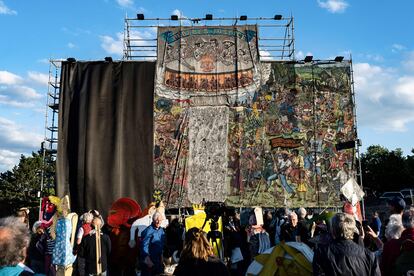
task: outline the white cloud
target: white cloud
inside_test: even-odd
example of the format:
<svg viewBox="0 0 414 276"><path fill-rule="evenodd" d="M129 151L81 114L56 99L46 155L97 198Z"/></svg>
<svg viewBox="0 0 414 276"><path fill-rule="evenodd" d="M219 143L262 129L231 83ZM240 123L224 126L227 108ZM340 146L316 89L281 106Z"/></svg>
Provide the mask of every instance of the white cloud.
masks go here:
<svg viewBox="0 0 414 276"><path fill-rule="evenodd" d="M347 9L349 5L346 1L342 0L330 0L324 1L318 0L318 3L320 7L328 10L329 12L334 13L343 13Z"/></svg>
<svg viewBox="0 0 414 276"><path fill-rule="evenodd" d="M183 19L186 18L184 14L181 10L177 9L176 9L172 11L172 15L177 15L179 19Z"/></svg>
<svg viewBox="0 0 414 276"><path fill-rule="evenodd" d="M21 86L16 86L12 87L12 92L19 96L23 99L29 99L27 100L38 99L42 97L42 95L38 93L37 92L37 91L31 87L25 86L19 85Z"/></svg>
<svg viewBox="0 0 414 276"><path fill-rule="evenodd" d="M404 50L407 48L403 45L399 44L396 43L392 45L392 52L399 52Z"/></svg>
<svg viewBox="0 0 414 276"><path fill-rule="evenodd" d="M33 108L35 105L35 103L21 100L22 101L19 101L12 99L9 97L5 95L1 95L0 93L0 105L5 105L18 108Z"/></svg>
<svg viewBox="0 0 414 276"><path fill-rule="evenodd" d="M117 33L115 37L107 35L100 36L101 42L101 47L109 54L113 55L122 56L124 43L124 37L122 33ZM145 31L135 31L137 30L130 31L131 46L143 46L156 45L156 41L152 41L156 36L157 32L156 28L150 28ZM148 60L149 59L155 59L151 57L157 54L151 51L139 51L141 52L131 53L134 55L149 56ZM148 46L147 50L154 50L157 48L149 48ZM145 41L139 40L134 40L137 39L149 39Z"/></svg>
<svg viewBox="0 0 414 276"><path fill-rule="evenodd" d="M11 85L13 86L0 87L0 92L4 95L6 94L13 97L17 97L21 99L22 100L34 100L39 99L43 96L36 91L36 90L30 87L22 85Z"/></svg>
<svg viewBox="0 0 414 276"><path fill-rule="evenodd" d="M310 52L307 52L306 54L302 51L297 51L299 52L295 53L295 59L297 60L301 60L305 58L307 56L312 56L314 55Z"/></svg>
<svg viewBox="0 0 414 276"><path fill-rule="evenodd" d="M399 78L395 87L395 91L397 96L403 100L408 101L408 102L413 104L414 106L414 76L405 76L400 78Z"/></svg>
<svg viewBox="0 0 414 276"><path fill-rule="evenodd" d="M6 71L0 71L0 84L11 85L17 84L22 82L23 79L19 76L10 72Z"/></svg>
<svg viewBox="0 0 414 276"><path fill-rule="evenodd" d="M2 148L6 148L9 150L31 151L40 147L40 144L44 137L41 134L32 132L25 131L23 127L19 125L15 122L5 118L0 117L0 144Z"/></svg>
<svg viewBox="0 0 414 276"><path fill-rule="evenodd" d="M21 154L28 154L33 151L38 150L43 139L42 134L26 131L24 127L11 120L1 117L0 118L0 171L4 171L10 169L18 163Z"/></svg>
<svg viewBox="0 0 414 276"><path fill-rule="evenodd" d="M76 47L76 45L70 42L67 44L68 49L69 48L72 49Z"/></svg>
<svg viewBox="0 0 414 276"><path fill-rule="evenodd" d="M384 57L378 54L368 54L364 55L365 58L369 60L371 60L377 62L382 62L384 61Z"/></svg>
<svg viewBox="0 0 414 276"><path fill-rule="evenodd" d="M34 85L37 86L40 84L47 85L48 78L47 75L37 72L29 71L27 77L25 78L10 72L6 71L0 71L0 105L5 105L18 108L32 108L40 103L38 100L42 98L42 94L38 93L32 86Z"/></svg>
<svg viewBox="0 0 414 276"><path fill-rule="evenodd" d="M17 15L17 11L11 9L6 6L4 2L0 0L0 14L13 15Z"/></svg>
<svg viewBox="0 0 414 276"><path fill-rule="evenodd" d="M125 8L135 10L138 12L143 12L146 10L143 8L136 9L135 6L134 0L116 0L117 4L122 8Z"/></svg>
<svg viewBox="0 0 414 276"><path fill-rule="evenodd" d="M378 132L391 131L402 132L407 130L407 125L414 122L414 75L409 75L401 76L401 68L390 68L372 65L368 63L357 63L353 65L354 73L355 87L358 121L361 126L372 129Z"/></svg>
<svg viewBox="0 0 414 276"><path fill-rule="evenodd" d="M4 149L0 149L0 172L3 172L7 170L11 170L19 161L21 155L20 153Z"/></svg>
<svg viewBox="0 0 414 276"><path fill-rule="evenodd" d="M414 72L414 51L412 51L406 54L408 55L405 57L403 62L402 62L404 69L410 72Z"/></svg>
<svg viewBox="0 0 414 276"><path fill-rule="evenodd" d="M260 50L259 52L260 56L260 60L266 61L271 60L272 60L271 53L268 51L264 50Z"/></svg>
<svg viewBox="0 0 414 276"><path fill-rule="evenodd" d="M100 36L101 42L101 47L109 54L117 55L118 56L122 56L123 52L123 34L121 33L117 33L115 39L111 36L106 35Z"/></svg>
<svg viewBox="0 0 414 276"><path fill-rule="evenodd" d="M42 73L33 71L29 71L28 74L28 79L40 85L46 86L48 84L49 80L49 75L47 74Z"/></svg>

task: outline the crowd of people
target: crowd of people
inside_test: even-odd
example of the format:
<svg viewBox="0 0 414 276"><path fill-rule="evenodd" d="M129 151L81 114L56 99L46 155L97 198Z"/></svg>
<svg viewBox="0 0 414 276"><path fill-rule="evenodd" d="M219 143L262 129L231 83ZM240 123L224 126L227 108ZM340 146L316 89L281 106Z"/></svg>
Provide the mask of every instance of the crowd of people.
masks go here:
<svg viewBox="0 0 414 276"><path fill-rule="evenodd" d="M312 251L313 259L309 262L312 275L414 275L414 208L406 206L404 200L398 197L388 201L389 215L382 223L377 212L370 214L370 219L361 221L356 214L346 208L338 213L329 212L315 213L304 208L290 210L285 208L261 210L261 208L244 212L224 213L220 219L222 225L221 236L215 236L205 232L199 227L187 228L181 216L170 216L168 226L164 227L165 214L157 211L152 216L152 223L141 232L136 242L126 241L127 246L136 251L136 261L127 269L119 270L111 263L115 259L114 252L119 252L120 241L114 241L98 211L92 210L81 215L73 239L73 247L69 241L59 244L58 238L52 239L67 228L55 228L56 233L44 228L39 220L32 225L30 236L27 215L28 210L19 210L15 217L0 218L0 275L210 275L251 275L248 268L254 260L260 261L263 254L269 254L273 248L298 243ZM278 256L273 262L275 267L265 269L261 275L279 275L278 268L283 265ZM67 260L73 257L74 261L60 267L55 265L60 258ZM297 265L295 272L289 272L289 267L282 268L286 275L297 275L297 269L304 269L301 265Z"/></svg>

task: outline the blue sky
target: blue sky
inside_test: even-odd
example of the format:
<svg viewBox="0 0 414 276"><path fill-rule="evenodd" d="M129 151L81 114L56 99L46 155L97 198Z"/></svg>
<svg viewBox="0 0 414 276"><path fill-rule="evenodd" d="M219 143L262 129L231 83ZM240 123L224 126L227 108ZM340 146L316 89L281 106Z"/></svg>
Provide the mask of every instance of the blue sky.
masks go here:
<svg viewBox="0 0 414 276"><path fill-rule="evenodd" d="M190 17L203 17L207 12L217 17L231 17L245 15L252 17L270 17L276 14L291 15L295 16L296 56L299 60L309 53L316 59L326 59L341 55L353 58L359 136L363 143L363 152L368 145L379 144L391 149L402 148L405 155L409 154L414 146L414 44L412 11L414 7L414 0L389 1L367 0L291 0L287 1L203 0L152 1L124 0L87 0L55 1L0 0L0 171L12 168L18 161L20 154L27 154L38 149L44 136L44 119L47 87L48 59L74 57L79 60L102 60L106 55L118 60L121 56L124 15L134 16L138 12L143 12L147 18L166 18L174 13Z"/></svg>

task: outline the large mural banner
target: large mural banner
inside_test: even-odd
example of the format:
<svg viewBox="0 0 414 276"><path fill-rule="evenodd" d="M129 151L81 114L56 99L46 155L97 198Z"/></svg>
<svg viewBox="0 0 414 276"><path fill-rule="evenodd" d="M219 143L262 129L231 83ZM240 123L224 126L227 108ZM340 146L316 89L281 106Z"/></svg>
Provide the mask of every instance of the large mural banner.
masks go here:
<svg viewBox="0 0 414 276"><path fill-rule="evenodd" d="M260 63L258 59L257 36L256 25L225 27L160 27L158 31L158 55L156 69L154 104L154 187L163 191L169 208L187 206L204 201L224 201L231 206L255 206L274 207L278 206L299 207L336 206L340 204L339 198L340 188L355 173L354 148L337 150L336 144L357 139L354 124L354 106L351 87L349 63L304 64L282 62Z"/></svg>

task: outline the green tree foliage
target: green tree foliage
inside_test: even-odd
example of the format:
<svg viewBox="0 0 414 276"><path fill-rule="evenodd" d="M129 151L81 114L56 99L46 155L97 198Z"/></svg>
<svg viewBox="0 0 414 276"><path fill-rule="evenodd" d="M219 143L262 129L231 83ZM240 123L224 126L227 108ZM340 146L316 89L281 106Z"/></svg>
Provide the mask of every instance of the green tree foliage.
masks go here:
<svg viewBox="0 0 414 276"><path fill-rule="evenodd" d="M25 207L33 208L39 206L39 200L38 193L40 190L41 184L42 168L44 168L44 183L43 195L47 195L54 194L55 170L55 163L49 154L46 155L44 165L43 162L43 155L41 151L37 152L38 153L33 152L32 155L27 157L21 154L19 164L12 169L6 172L0 173L0 215L3 216L13 214L18 208Z"/></svg>
<svg viewBox="0 0 414 276"><path fill-rule="evenodd" d="M361 161L363 181L364 186L373 190L381 192L388 191L398 191L404 188L414 187L414 155L404 156L400 148L391 151L384 147L377 145L373 145L368 148L366 153L362 154ZM414 150L411 152L414 154Z"/></svg>

